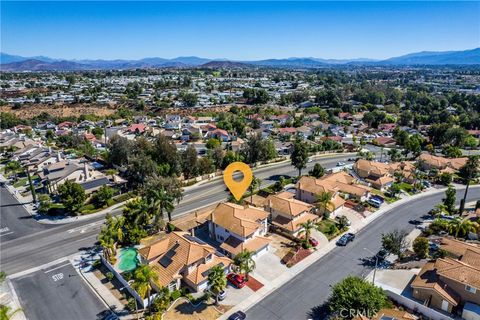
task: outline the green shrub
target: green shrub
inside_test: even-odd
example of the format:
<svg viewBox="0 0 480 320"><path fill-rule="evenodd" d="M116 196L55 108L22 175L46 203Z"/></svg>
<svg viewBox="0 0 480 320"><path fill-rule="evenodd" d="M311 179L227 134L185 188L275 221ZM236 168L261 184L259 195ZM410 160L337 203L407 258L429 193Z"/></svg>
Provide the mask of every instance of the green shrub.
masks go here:
<svg viewBox="0 0 480 320"><path fill-rule="evenodd" d="M171 293L171 300L174 301L181 297L182 295L182 291L180 290L176 290L172 292Z"/></svg>
<svg viewBox="0 0 480 320"><path fill-rule="evenodd" d="M131 311L135 311L136 309L136 303L135 298L131 297L128 300L127 304L127 308Z"/></svg>
<svg viewBox="0 0 480 320"><path fill-rule="evenodd" d="M107 272L106 277L109 281L112 281L114 277L113 273L111 272Z"/></svg>
<svg viewBox="0 0 480 320"><path fill-rule="evenodd" d="M131 280L132 280L133 276L131 272L127 271L128 272L124 272L122 275L122 276L127 282Z"/></svg>

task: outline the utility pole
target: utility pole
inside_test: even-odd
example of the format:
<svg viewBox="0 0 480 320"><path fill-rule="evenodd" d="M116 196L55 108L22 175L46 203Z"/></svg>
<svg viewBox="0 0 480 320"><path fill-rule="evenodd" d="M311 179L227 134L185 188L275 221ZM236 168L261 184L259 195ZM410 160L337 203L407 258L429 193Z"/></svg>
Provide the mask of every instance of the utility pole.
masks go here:
<svg viewBox="0 0 480 320"><path fill-rule="evenodd" d="M25 169L27 176L31 193L32 194L32 198L34 203L37 203L35 188L34 188L30 174L29 167L29 165L26 165L26 169Z"/></svg>

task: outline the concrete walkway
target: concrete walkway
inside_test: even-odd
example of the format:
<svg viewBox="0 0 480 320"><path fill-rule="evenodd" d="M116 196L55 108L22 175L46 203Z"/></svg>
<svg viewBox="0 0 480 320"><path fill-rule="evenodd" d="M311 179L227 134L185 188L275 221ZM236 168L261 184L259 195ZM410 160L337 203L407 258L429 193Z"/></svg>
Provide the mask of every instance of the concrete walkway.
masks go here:
<svg viewBox="0 0 480 320"><path fill-rule="evenodd" d="M11 283L10 279L7 278L0 286L0 304L7 306L11 309L8 314L16 313L9 319L14 320L26 320L26 317L23 311L21 310L21 306L12 284ZM18 310L18 312L14 311Z"/></svg>
<svg viewBox="0 0 480 320"><path fill-rule="evenodd" d="M233 313L239 310L245 311L262 300L265 297L286 283L298 274L305 270L305 269L324 256L336 247L336 240L341 236L338 236L323 247L314 252L302 261L268 283L264 283L264 287L251 295L242 302L221 316L219 319L225 320ZM380 217L386 212L403 205L413 200L417 200L433 194L445 192L446 188L434 189L436 188L430 188L430 189L419 194L407 197L406 197L391 204L386 205L364 219L353 222L350 228L350 232L357 233L367 225ZM457 190L466 188L462 185L453 185ZM470 186L477 189L480 185Z"/></svg>

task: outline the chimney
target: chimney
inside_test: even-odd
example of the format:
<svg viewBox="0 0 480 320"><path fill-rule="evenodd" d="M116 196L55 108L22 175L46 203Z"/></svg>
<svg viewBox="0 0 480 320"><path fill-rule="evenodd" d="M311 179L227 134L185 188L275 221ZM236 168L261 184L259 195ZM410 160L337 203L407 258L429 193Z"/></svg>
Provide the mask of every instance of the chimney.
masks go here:
<svg viewBox="0 0 480 320"><path fill-rule="evenodd" d="M60 152L61 151L57 152L57 161L60 161L58 162L62 161L62 158Z"/></svg>
<svg viewBox="0 0 480 320"><path fill-rule="evenodd" d="M90 176L89 174L89 170L87 164L87 162L84 162L84 170L85 180L88 180Z"/></svg>

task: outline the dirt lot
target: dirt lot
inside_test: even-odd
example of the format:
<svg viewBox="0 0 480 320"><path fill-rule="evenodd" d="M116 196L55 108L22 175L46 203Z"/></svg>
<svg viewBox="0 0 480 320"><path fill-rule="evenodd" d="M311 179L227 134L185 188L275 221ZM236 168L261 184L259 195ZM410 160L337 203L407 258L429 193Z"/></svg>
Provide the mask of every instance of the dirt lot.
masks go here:
<svg viewBox="0 0 480 320"><path fill-rule="evenodd" d="M4 106L0 107L0 112L7 112L15 114L18 117L22 119L29 119L39 115L44 112L56 117L68 117L72 116L77 117L81 115L92 114L102 117L110 115L114 113L115 109L111 107L103 105L88 104L62 105L53 105L36 104L32 105L26 105L19 109L14 109L10 106Z"/></svg>

